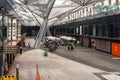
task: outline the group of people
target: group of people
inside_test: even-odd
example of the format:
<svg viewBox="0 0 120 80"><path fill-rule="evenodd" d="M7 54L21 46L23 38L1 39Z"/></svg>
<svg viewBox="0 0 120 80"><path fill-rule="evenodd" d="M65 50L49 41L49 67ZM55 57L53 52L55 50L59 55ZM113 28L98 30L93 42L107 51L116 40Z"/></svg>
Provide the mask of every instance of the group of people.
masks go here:
<svg viewBox="0 0 120 80"><path fill-rule="evenodd" d="M75 44L73 43L69 43L68 46L68 51L70 51L76 48Z"/></svg>
<svg viewBox="0 0 120 80"><path fill-rule="evenodd" d="M45 45L45 47L49 49L49 51L53 52L53 51L57 49L59 45L59 42L57 41L47 40L44 45Z"/></svg>
<svg viewBox="0 0 120 80"><path fill-rule="evenodd" d="M45 44L44 44L47 49L48 47L49 51L53 52L55 50L61 45L62 46L66 46L67 44L68 48L69 52L70 51L75 49L76 47L75 42L71 41L62 40L58 41L48 40L46 40Z"/></svg>

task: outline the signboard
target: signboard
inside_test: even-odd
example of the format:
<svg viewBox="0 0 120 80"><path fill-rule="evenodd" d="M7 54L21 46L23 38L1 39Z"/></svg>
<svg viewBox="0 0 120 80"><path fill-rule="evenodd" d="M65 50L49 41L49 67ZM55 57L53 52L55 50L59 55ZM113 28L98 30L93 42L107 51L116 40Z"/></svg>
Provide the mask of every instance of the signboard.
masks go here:
<svg viewBox="0 0 120 80"><path fill-rule="evenodd" d="M3 53L6 54L15 54L17 51L18 47L16 46L7 46L3 48Z"/></svg>

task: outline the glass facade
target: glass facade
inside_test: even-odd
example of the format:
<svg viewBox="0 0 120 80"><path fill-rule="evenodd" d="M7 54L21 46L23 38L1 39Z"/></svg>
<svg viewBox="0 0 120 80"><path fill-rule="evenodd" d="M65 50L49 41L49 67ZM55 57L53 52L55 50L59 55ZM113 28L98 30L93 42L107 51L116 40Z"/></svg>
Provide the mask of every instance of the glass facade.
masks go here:
<svg viewBox="0 0 120 80"><path fill-rule="evenodd" d="M83 25L83 35L89 35L89 29L88 25Z"/></svg>
<svg viewBox="0 0 120 80"><path fill-rule="evenodd" d="M59 33L63 33L72 34L74 35L79 34L85 36L99 37L108 38L120 38L120 19L119 21L120 17L119 13L120 5L120 0L104 0L101 2L96 3L96 4L81 8L81 9L75 12L70 14L66 20L67 21L69 21L67 25L66 24L61 26L61 24L58 26L60 26L59 29ZM74 21L79 23L72 23L74 18L75 19L77 19ZM84 19L82 21L82 18L86 18ZM105 13L108 12L108 15ZM104 13L106 14L104 16L103 12ZM90 18L87 16L91 16ZM69 20L71 20L71 24L70 22ZM102 14L100 14L101 12ZM92 20L91 18L92 16ZM97 14L99 15L96 15ZM93 16L94 15L96 16ZM99 16L100 15L100 18Z"/></svg>
<svg viewBox="0 0 120 80"><path fill-rule="evenodd" d="M108 16L99 18L93 19L88 20L80 21L77 23L71 23L63 25L58 25L60 26L53 28L57 30L56 32L70 34L75 35L80 34L78 35L89 36L96 37L111 38L120 38L120 20L119 22L120 15L111 15L113 16Z"/></svg>
<svg viewBox="0 0 120 80"><path fill-rule="evenodd" d="M103 24L103 35L101 36L105 37L109 37L109 31L110 33L109 28L108 24Z"/></svg>
<svg viewBox="0 0 120 80"><path fill-rule="evenodd" d="M0 13L0 34L1 32L2 22L2 15ZM1 34L0 35L0 42L1 40Z"/></svg>
<svg viewBox="0 0 120 80"><path fill-rule="evenodd" d="M2 36L4 40L7 36L7 32L6 34L7 30L7 26L5 26L5 16L3 20L2 17L3 19L2 15L1 13L0 18L0 42L1 40ZM3 22L4 19L4 23ZM4 24L4 26L2 25Z"/></svg>
<svg viewBox="0 0 120 80"><path fill-rule="evenodd" d="M100 13L109 11L117 9L119 5L109 5L107 6L99 6L94 9L94 14L99 14Z"/></svg>
<svg viewBox="0 0 120 80"><path fill-rule="evenodd" d="M94 23L92 26L92 36L96 36L96 25Z"/></svg>
<svg viewBox="0 0 120 80"><path fill-rule="evenodd" d="M101 0L100 2L93 4L95 5L90 5L86 7L80 8L82 9L75 11L77 12L72 13L67 16L69 18L65 18L60 21L61 22L68 21L80 18L83 18L91 16L98 14L108 12L106 11L111 11L115 10L120 9L120 0ZM59 25L59 22L58 23Z"/></svg>
<svg viewBox="0 0 120 80"><path fill-rule="evenodd" d="M102 26L102 24L98 24L97 27L97 32L98 30L97 35L98 36L102 36L103 31Z"/></svg>
<svg viewBox="0 0 120 80"><path fill-rule="evenodd" d="M114 24L113 31L113 37L116 38L120 38L120 23L116 23L118 24Z"/></svg>
<svg viewBox="0 0 120 80"><path fill-rule="evenodd" d="M1 42L1 38L2 36L4 41L5 39L10 40L16 40L16 38L21 36L21 26L17 24L21 24L18 22L17 21L16 19L10 18L10 16L7 16L3 14L3 18L1 13L0 18L0 40ZM1 34L1 32L2 32L2 33Z"/></svg>
<svg viewBox="0 0 120 80"><path fill-rule="evenodd" d="M22 26L21 30L22 34L25 33L27 33L27 36L36 36L40 28L39 26ZM57 29L57 28L56 27L56 29Z"/></svg>

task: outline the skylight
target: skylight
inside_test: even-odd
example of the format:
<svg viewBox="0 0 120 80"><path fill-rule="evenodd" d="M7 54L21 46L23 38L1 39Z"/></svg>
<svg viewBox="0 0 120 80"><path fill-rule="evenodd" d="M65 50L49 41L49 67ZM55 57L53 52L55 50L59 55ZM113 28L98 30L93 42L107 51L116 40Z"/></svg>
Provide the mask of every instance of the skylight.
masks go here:
<svg viewBox="0 0 120 80"><path fill-rule="evenodd" d="M56 0L54 6L57 6L62 5L65 0Z"/></svg>
<svg viewBox="0 0 120 80"><path fill-rule="evenodd" d="M55 8L56 6L65 5L70 5L75 2L71 1L72 0L56 0L55 5L54 3Z"/></svg>
<svg viewBox="0 0 120 80"><path fill-rule="evenodd" d="M31 20L36 21L35 24L38 22L38 23L40 22L42 24L49 8L48 7L48 6L52 0L5 0L8 1L11 6L13 7L14 11L16 11L17 14L12 14L16 16L20 19L20 20L25 21L24 23L26 22L26 18L28 22L30 20L33 19ZM54 22L54 20L59 21L60 19L65 17L66 16L70 14L70 12L71 12L80 8L82 6L76 2L80 2L85 0L56 0L55 0L54 6L53 7L49 14L48 21L49 22ZM95 1L99 1L97 0L86 0L85 1L89 1L87 3L89 2L92 1L90 2ZM63 16L64 14L64 17ZM57 19L59 20L56 20Z"/></svg>

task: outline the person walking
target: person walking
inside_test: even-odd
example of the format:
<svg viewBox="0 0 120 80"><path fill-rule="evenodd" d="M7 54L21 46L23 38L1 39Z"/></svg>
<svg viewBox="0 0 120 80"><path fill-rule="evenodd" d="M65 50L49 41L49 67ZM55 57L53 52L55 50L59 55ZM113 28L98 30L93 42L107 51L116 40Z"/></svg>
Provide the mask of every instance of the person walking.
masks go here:
<svg viewBox="0 0 120 80"><path fill-rule="evenodd" d="M30 40L28 43L28 47L30 50L31 45Z"/></svg>
<svg viewBox="0 0 120 80"><path fill-rule="evenodd" d="M22 40L20 43L20 54L22 54L23 50L23 49L25 46L25 42Z"/></svg>
<svg viewBox="0 0 120 80"><path fill-rule="evenodd" d="M68 51L72 50L71 49L71 45L69 43L68 45Z"/></svg>

